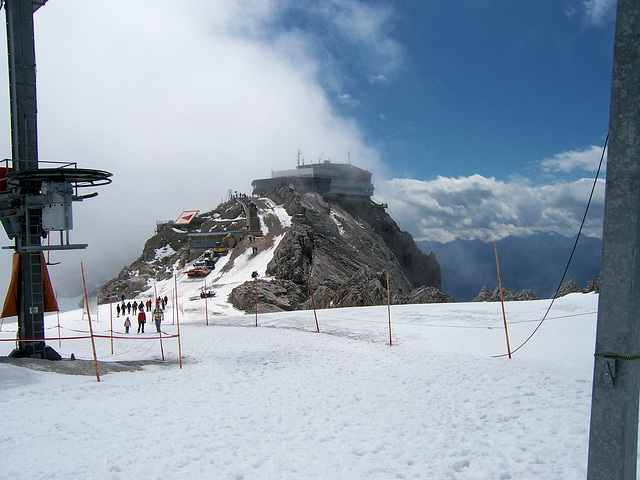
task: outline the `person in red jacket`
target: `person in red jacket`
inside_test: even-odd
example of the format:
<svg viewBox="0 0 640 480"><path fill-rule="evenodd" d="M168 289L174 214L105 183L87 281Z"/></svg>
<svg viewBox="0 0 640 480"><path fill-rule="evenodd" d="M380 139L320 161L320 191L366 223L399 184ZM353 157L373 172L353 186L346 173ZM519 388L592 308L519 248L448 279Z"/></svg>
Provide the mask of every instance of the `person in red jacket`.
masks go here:
<svg viewBox="0 0 640 480"><path fill-rule="evenodd" d="M146 322L146 315L144 311L145 310L140 310L138 314L138 332L136 333L144 333L144 326Z"/></svg>
<svg viewBox="0 0 640 480"><path fill-rule="evenodd" d="M125 330L125 334L129 334L129 331L131 324L129 317L126 317L126 319L124 323Z"/></svg>

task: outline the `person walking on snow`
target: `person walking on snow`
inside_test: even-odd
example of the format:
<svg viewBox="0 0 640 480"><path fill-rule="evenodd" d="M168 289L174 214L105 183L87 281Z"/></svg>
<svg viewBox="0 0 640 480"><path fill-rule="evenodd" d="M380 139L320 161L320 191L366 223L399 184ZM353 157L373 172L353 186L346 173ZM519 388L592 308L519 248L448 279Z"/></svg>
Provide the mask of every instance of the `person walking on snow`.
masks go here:
<svg viewBox="0 0 640 480"><path fill-rule="evenodd" d="M129 317L126 317L126 319L124 323L125 330L125 334L129 334L129 331L131 324Z"/></svg>
<svg viewBox="0 0 640 480"><path fill-rule="evenodd" d="M117 317L121 316L120 315L120 304L117 304L116 311L117 309Z"/></svg>
<svg viewBox="0 0 640 480"><path fill-rule="evenodd" d="M155 308L153 312L153 319L155 323L156 327L157 333L160 333L161 325L162 320L164 319L164 315L163 311L159 308Z"/></svg>
<svg viewBox="0 0 640 480"><path fill-rule="evenodd" d="M144 326L146 322L146 315L143 309L138 314L138 333L144 333Z"/></svg>

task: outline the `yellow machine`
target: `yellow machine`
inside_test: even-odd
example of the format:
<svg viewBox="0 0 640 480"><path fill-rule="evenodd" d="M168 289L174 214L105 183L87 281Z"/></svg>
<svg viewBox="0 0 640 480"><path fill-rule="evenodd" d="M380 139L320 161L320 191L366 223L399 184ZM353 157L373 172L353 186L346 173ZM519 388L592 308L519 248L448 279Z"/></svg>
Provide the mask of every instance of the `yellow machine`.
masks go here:
<svg viewBox="0 0 640 480"><path fill-rule="evenodd" d="M231 239L235 242L231 246L231 247L235 246L238 242L236 238L233 233L229 233L222 239L219 246L213 248L213 250L214 254L219 255L226 255L228 252L228 248L225 244Z"/></svg>

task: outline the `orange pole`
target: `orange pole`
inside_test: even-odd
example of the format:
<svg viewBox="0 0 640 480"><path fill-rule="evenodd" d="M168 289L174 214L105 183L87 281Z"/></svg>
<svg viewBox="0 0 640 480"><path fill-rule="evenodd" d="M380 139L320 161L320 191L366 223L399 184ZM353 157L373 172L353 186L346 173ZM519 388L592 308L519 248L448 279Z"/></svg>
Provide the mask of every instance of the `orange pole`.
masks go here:
<svg viewBox="0 0 640 480"><path fill-rule="evenodd" d="M159 338L160 342L161 354L162 361L164 361L165 360L164 355L162 339L162 333L160 328L159 331ZM161 307L159 302L157 300L158 297L157 292L156 284L154 281L154 294L156 298L156 311L159 312ZM153 313L152 315L152 320L155 324L155 320L153 318Z"/></svg>
<svg viewBox="0 0 640 480"><path fill-rule="evenodd" d="M205 304L205 310L206 326L208 326L209 325L208 320L208 304L207 299L206 280L206 276L204 279L204 291L203 289Z"/></svg>
<svg viewBox="0 0 640 480"><path fill-rule="evenodd" d="M159 337L161 350L161 355L162 361L165 361L164 353L163 349L162 334L161 328L158 333L159 333Z"/></svg>
<svg viewBox="0 0 640 480"><path fill-rule="evenodd" d="M319 334L319 327L316 310L311 284L310 278L308 275L308 283L310 295L312 303L317 331Z"/></svg>
<svg viewBox="0 0 640 480"><path fill-rule="evenodd" d="M59 314L59 308L56 312L57 316L57 326L58 332L59 346L61 349L61 330ZM56 292L56 302L58 297Z"/></svg>
<svg viewBox="0 0 640 480"><path fill-rule="evenodd" d="M494 239L493 245L494 243L494 248L496 260L497 269L499 284L500 297L502 309L504 325L506 338L506 342L508 353L509 360L512 358L510 347L506 315L504 304L503 293L501 279L499 263L496 243Z"/></svg>
<svg viewBox="0 0 640 480"><path fill-rule="evenodd" d="M111 345L111 352L112 356L114 354L113 339L113 326L112 305L112 292L110 288L109 293L109 305L110 319Z"/></svg>
<svg viewBox="0 0 640 480"><path fill-rule="evenodd" d="M179 353L179 361L180 369L182 369L182 363L181 346L180 327L178 313L178 305L177 282L177 278L174 273L174 279L175 289L174 293L175 303L175 315L177 326L178 341Z"/></svg>
<svg viewBox="0 0 640 480"><path fill-rule="evenodd" d="M81 272L83 285L84 295L84 300L87 313L88 320L92 347L94 359L94 363L97 382L100 382L100 380L96 350L92 326L89 309L88 298L87 293L84 273L83 268L83 264L81 261Z"/></svg>
<svg viewBox="0 0 640 480"><path fill-rule="evenodd" d="M257 276L255 279L255 326L258 327L258 291Z"/></svg>
<svg viewBox="0 0 640 480"><path fill-rule="evenodd" d="M389 273L387 270L386 274L387 286L388 307L388 314L389 334L389 343L391 347L392 345L392 335L391 324L390 303L390 298L389 277Z"/></svg>

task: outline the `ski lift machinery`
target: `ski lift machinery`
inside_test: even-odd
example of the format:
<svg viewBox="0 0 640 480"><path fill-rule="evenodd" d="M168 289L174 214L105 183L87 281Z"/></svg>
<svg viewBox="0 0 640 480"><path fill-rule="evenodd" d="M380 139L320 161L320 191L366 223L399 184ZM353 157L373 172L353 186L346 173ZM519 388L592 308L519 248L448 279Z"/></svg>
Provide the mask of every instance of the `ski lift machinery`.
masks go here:
<svg viewBox="0 0 640 480"><path fill-rule="evenodd" d="M8 310L18 317L18 336L16 348L10 356L52 359L60 359L60 355L44 343L44 316L48 278L43 252L49 250L84 249L87 244L70 244L69 231L73 228L72 203L98 195L94 192L82 195L79 190L84 187L95 187L111 183L111 173L101 170L78 168L76 162L40 162L38 158L35 49L33 15L48 0L0 0L0 6L6 12L11 122L12 158L0 162L0 220L9 238L14 241L14 246L4 248L15 250L12 278L13 298L7 297L2 317L8 304L12 304ZM49 232L60 232L60 244L42 246L42 240Z"/></svg>

